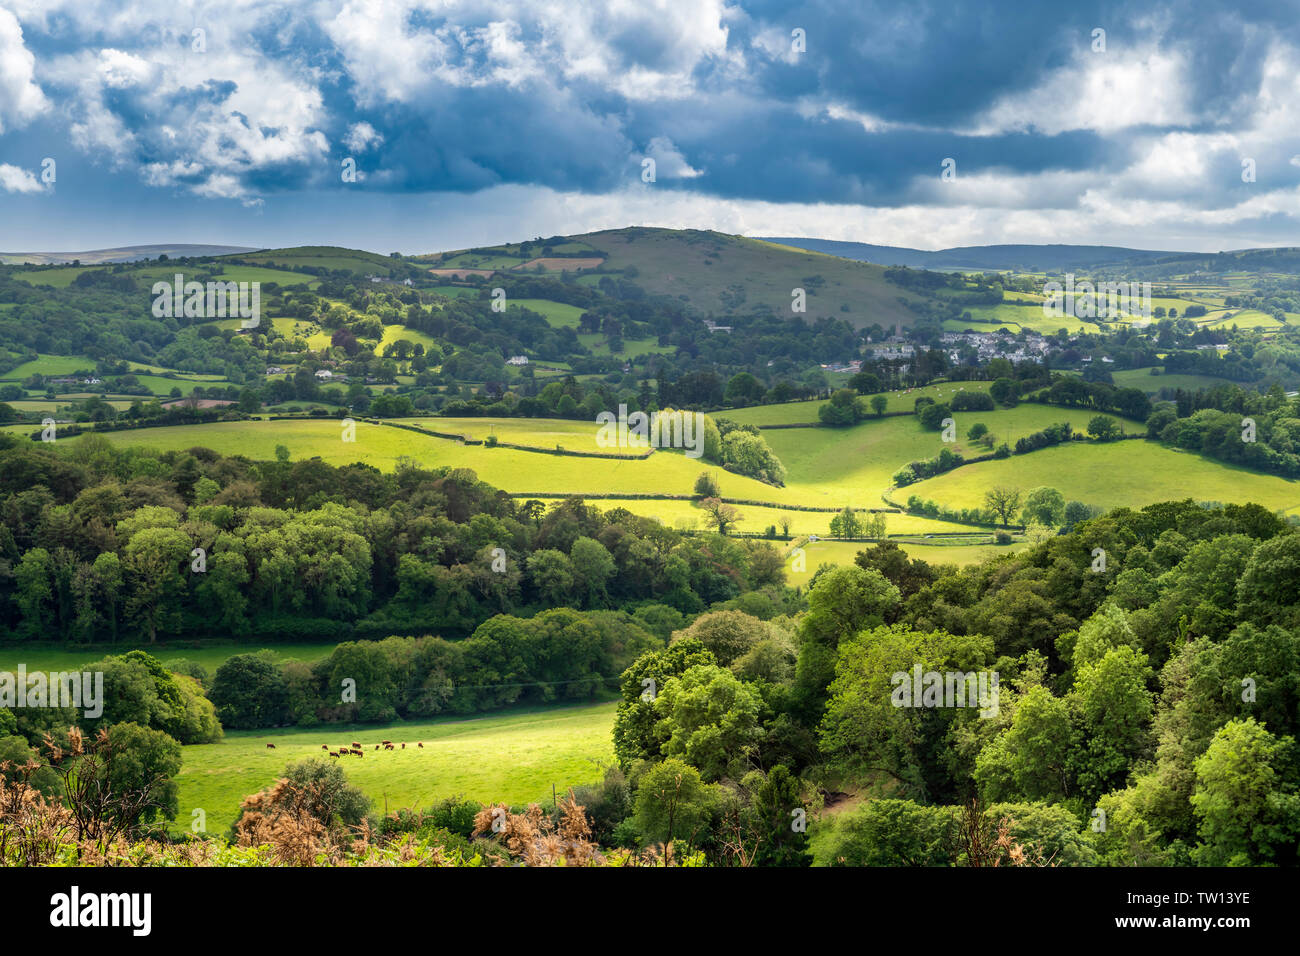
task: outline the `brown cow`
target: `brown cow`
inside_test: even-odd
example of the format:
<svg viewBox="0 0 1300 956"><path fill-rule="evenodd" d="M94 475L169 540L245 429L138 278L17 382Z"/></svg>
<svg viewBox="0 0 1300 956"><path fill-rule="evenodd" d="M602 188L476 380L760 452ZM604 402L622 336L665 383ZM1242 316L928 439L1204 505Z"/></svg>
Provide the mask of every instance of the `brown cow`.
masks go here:
<svg viewBox="0 0 1300 956"><path fill-rule="evenodd" d="M404 741L401 745L401 749L405 749L406 748L406 744Z"/></svg>
<svg viewBox="0 0 1300 956"><path fill-rule="evenodd" d="M338 758L339 754L333 751L329 752L329 756L332 758Z"/></svg>
<svg viewBox="0 0 1300 956"><path fill-rule="evenodd" d="M276 744L275 746L273 743L267 743L266 746L269 749L275 749Z"/></svg>
<svg viewBox="0 0 1300 956"><path fill-rule="evenodd" d="M329 748L328 745L322 745L322 749L327 750L328 752Z"/></svg>
<svg viewBox="0 0 1300 956"><path fill-rule="evenodd" d="M416 744L419 748L423 748L423 744L424 743L420 742Z"/></svg>
<svg viewBox="0 0 1300 956"><path fill-rule="evenodd" d="M375 751L378 751L380 749L380 745L376 744L374 748Z"/></svg>
<svg viewBox="0 0 1300 956"><path fill-rule="evenodd" d="M355 742L351 742L351 747L354 748L360 748L362 745L358 742L353 741Z"/></svg>
<svg viewBox="0 0 1300 956"><path fill-rule="evenodd" d="M388 740L382 740L381 743L382 744L386 746L390 744L392 742Z"/></svg>

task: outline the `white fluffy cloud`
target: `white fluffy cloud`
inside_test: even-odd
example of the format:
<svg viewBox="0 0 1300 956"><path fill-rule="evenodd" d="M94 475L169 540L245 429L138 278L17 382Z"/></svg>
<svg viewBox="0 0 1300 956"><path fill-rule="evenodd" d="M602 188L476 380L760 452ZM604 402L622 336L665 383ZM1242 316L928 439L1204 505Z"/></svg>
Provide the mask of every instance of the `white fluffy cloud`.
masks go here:
<svg viewBox="0 0 1300 956"><path fill-rule="evenodd" d="M16 16L4 7L0 7L0 134L10 127L21 127L47 107L46 97L34 79L35 56L25 47L22 28Z"/></svg>
<svg viewBox="0 0 1300 956"><path fill-rule="evenodd" d="M40 192L43 187L34 174L19 167L9 164L0 164L0 190L16 193L33 193Z"/></svg>

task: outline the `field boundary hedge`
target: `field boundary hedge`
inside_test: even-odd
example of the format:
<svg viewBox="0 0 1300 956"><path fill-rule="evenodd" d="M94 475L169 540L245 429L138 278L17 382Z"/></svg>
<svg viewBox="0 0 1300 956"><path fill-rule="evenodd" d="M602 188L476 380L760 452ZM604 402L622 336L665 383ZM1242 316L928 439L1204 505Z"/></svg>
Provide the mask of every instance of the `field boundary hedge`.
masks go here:
<svg viewBox="0 0 1300 956"><path fill-rule="evenodd" d="M557 448L547 448L536 446L529 446L497 440L494 444L489 444L486 439L476 440L460 434L440 432L419 426L382 419L362 418L367 423L407 430L447 440L453 440L465 445L506 448L551 455L588 458L640 461L649 458L656 450L651 448L641 455L626 455L603 452L588 452Z"/></svg>
<svg viewBox="0 0 1300 956"><path fill-rule="evenodd" d="M558 499L577 498L599 500L648 500L693 501L698 500L698 496L690 494L636 493L604 492L600 493L559 493L553 492L507 492L510 498ZM779 510L837 514L843 512L844 507L824 507L778 503L753 499L723 498L724 502L728 504L770 508ZM881 513L903 513L904 509L895 506L891 508L865 508L853 509L858 512Z"/></svg>

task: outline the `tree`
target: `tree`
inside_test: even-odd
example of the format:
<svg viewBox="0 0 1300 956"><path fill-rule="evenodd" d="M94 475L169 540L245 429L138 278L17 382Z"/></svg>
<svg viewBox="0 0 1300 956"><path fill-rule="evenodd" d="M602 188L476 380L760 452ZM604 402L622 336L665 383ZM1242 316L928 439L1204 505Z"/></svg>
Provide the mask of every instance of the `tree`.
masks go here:
<svg viewBox="0 0 1300 956"><path fill-rule="evenodd" d="M616 572L616 565L613 557L604 545L592 538L583 536L576 539L570 549L569 557L572 564L575 584L579 584L584 594L584 605L589 607L600 606L608 599L607 584Z"/></svg>
<svg viewBox="0 0 1300 956"><path fill-rule="evenodd" d="M1069 772L1069 756L1074 740L1068 704L1042 686L1030 687L1016 703L1011 726L982 749L976 759L974 777L982 797L989 802L1001 800L1059 801L1071 795L1073 789Z"/></svg>
<svg viewBox="0 0 1300 956"><path fill-rule="evenodd" d="M914 867L947 866L951 864L954 821L952 808L921 805L910 800L883 798L868 801L839 821L829 853L832 866L862 867L869 866L899 866Z"/></svg>
<svg viewBox="0 0 1300 956"><path fill-rule="evenodd" d="M720 488L716 476L713 472L702 472L697 478L694 485L694 493L697 498L720 498Z"/></svg>
<svg viewBox="0 0 1300 956"><path fill-rule="evenodd" d="M761 719L764 709L762 698L751 686L742 682L730 671L716 665L699 665L689 669L680 676L669 679L654 702L655 732L662 741L662 752L668 757L678 757L698 769L703 780L716 781L724 777L738 777L754 759L762 736Z"/></svg>
<svg viewBox="0 0 1300 956"><path fill-rule="evenodd" d="M879 417L882 417L888 406L888 399L883 395L876 394L870 400L870 405L875 414Z"/></svg>
<svg viewBox="0 0 1300 956"><path fill-rule="evenodd" d="M1096 664L1083 664L1078 668L1074 687L1068 696L1082 739L1071 755L1078 786L1087 804L1094 805L1099 796L1123 785L1133 762L1149 753L1151 742L1152 695L1146 687L1152 675L1146 655L1130 646L1123 645L1107 651Z"/></svg>
<svg viewBox="0 0 1300 956"><path fill-rule="evenodd" d="M252 654L238 654L230 657L217 668L209 697L223 726L234 729L251 729L275 726L284 720L287 703L287 688L270 652Z"/></svg>
<svg viewBox="0 0 1300 956"><path fill-rule="evenodd" d="M831 519L830 530L832 536L851 539L862 535L862 525L857 515L850 507L846 506L842 512Z"/></svg>
<svg viewBox="0 0 1300 956"><path fill-rule="evenodd" d="M181 745L163 732L126 722L99 729L93 737L86 737L74 726L58 741L46 734L44 745L49 765L61 778L65 801L75 816L81 835L105 847L121 834L135 832L142 824L174 818L178 810L178 788L174 779L181 767Z"/></svg>
<svg viewBox="0 0 1300 956"><path fill-rule="evenodd" d="M1293 742L1273 736L1252 718L1230 721L1217 731L1206 752L1195 762L1196 783L1191 801L1198 823L1199 844L1192 853L1197 864L1210 866L1295 865L1300 837L1300 797L1284 776Z"/></svg>
<svg viewBox="0 0 1300 956"><path fill-rule="evenodd" d="M180 599L186 588L180 567L188 563L192 546L189 538L177 528L142 528L132 535L125 549L126 566L131 584L127 604L128 612L139 625L151 644L156 642L159 630L175 630L179 625Z"/></svg>
<svg viewBox="0 0 1300 956"><path fill-rule="evenodd" d="M725 535L732 525L744 519L741 513L732 506L715 497L710 497L701 500L700 505L706 513L706 519L710 525L716 529L719 534Z"/></svg>
<svg viewBox="0 0 1300 956"><path fill-rule="evenodd" d="M1022 524L1038 524L1053 528L1058 527L1064 519L1065 499L1061 492L1055 488L1043 486L1031 490L1027 495L1021 517Z"/></svg>
<svg viewBox="0 0 1300 956"><path fill-rule="evenodd" d="M633 819L644 845L663 844L665 848L665 865L669 863L668 850L673 841L680 839L688 845L694 844L701 835L716 801L713 790L703 782L698 770L679 759L670 758L648 767L636 782L637 794Z"/></svg>
<svg viewBox="0 0 1300 956"><path fill-rule="evenodd" d="M753 861L754 866L800 867L812 865L812 856L808 848L809 840L806 829L795 827L797 811L804 810L800 782L784 765L778 764L763 778L754 791L746 818L747 828L755 835L756 845Z"/></svg>
<svg viewBox="0 0 1300 956"><path fill-rule="evenodd" d="M989 431L988 426L981 422L976 422L967 432L967 438L972 441L978 441L987 435Z"/></svg>
<svg viewBox="0 0 1300 956"><path fill-rule="evenodd" d="M660 742L654 731L656 718L653 705L659 691L671 677L679 676L692 667L716 663L714 655L697 640L681 638L664 650L650 651L638 657L620 676L621 701L616 712L613 734L615 755L624 771L629 770L635 761L661 757Z"/></svg>
<svg viewBox="0 0 1300 956"><path fill-rule="evenodd" d="M728 381L724 395L727 402L735 406L742 406L755 403L762 399L765 389L755 376L747 372L739 372Z"/></svg>
<svg viewBox="0 0 1300 956"><path fill-rule="evenodd" d="M997 378L990 387L990 395L999 403L1005 405L1016 405L1020 392L1019 383L1010 378Z"/></svg>
<svg viewBox="0 0 1300 956"><path fill-rule="evenodd" d="M529 578L541 598L549 604L558 606L566 604L571 600L574 581L573 565L568 555L556 549L540 549L529 556L526 563Z"/></svg>
<svg viewBox="0 0 1300 956"><path fill-rule="evenodd" d="M688 627L673 633L670 646L682 641L697 642L709 651L721 666L728 667L760 641L773 635L774 631L770 625L756 617L738 610L720 610L699 615Z"/></svg>
<svg viewBox="0 0 1300 956"><path fill-rule="evenodd" d="M1110 441L1118 437L1120 433L1120 427L1116 421L1108 416L1098 415L1090 419L1087 428L1088 433L1099 441Z"/></svg>
<svg viewBox="0 0 1300 956"><path fill-rule="evenodd" d="M1019 489L1006 486L994 486L985 493L985 503L992 511L1000 517L1003 525L1008 526L1011 518L1019 510L1021 499L1021 493Z"/></svg>

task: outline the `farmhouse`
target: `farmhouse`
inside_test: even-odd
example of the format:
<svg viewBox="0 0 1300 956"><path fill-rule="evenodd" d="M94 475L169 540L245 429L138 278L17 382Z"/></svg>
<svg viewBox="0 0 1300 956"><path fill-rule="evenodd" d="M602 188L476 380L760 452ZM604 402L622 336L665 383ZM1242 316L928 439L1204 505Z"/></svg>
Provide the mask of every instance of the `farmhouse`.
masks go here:
<svg viewBox="0 0 1300 956"><path fill-rule="evenodd" d="M505 364L513 366L525 366L529 364L529 359L523 355L516 355L508 358Z"/></svg>

